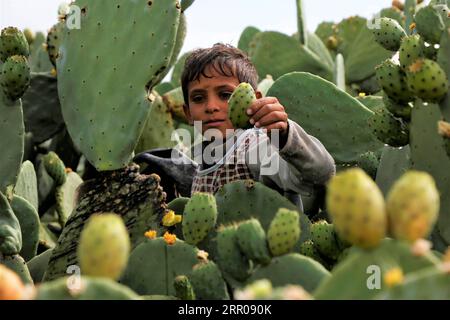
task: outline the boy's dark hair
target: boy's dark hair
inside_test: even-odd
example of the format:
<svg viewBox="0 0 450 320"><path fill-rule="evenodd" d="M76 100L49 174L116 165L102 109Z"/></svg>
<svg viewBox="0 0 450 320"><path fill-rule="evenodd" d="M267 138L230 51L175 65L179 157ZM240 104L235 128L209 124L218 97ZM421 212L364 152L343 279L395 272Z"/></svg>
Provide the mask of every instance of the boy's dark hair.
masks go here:
<svg viewBox="0 0 450 320"><path fill-rule="evenodd" d="M188 92L188 86L191 81L198 80L200 76L209 77L205 72L206 67L210 66L218 73L225 76L236 76L240 82L248 82L256 91L258 82L258 75L254 66L248 57L243 51L228 44L216 43L213 47L194 50L186 59L184 69L181 78L181 82L184 100L186 105L189 105Z"/></svg>

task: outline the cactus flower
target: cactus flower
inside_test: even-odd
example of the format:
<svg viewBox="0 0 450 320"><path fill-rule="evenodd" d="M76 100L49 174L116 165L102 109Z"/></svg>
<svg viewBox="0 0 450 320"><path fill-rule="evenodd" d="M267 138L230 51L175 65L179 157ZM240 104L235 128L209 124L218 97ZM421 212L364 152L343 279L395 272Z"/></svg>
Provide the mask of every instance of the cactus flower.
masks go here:
<svg viewBox="0 0 450 320"><path fill-rule="evenodd" d="M394 268L393 268L386 272L384 276L384 283L390 288L396 285L401 284L404 280L404 278L403 271L398 267Z"/></svg>
<svg viewBox="0 0 450 320"><path fill-rule="evenodd" d="M149 239L155 239L156 237L156 231L154 230L150 230L146 232L145 232L144 236L148 238Z"/></svg>
<svg viewBox="0 0 450 320"><path fill-rule="evenodd" d="M166 232L163 237L165 242L169 245L173 245L176 241L176 235L174 234L172 234L168 232Z"/></svg>

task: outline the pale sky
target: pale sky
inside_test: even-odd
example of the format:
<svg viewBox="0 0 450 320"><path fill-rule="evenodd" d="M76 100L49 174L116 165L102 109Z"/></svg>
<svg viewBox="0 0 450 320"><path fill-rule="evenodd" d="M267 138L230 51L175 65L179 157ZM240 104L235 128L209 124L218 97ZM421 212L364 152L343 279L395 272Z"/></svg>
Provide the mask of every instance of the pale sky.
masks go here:
<svg viewBox="0 0 450 320"><path fill-rule="evenodd" d="M237 45L241 32L246 26L253 25L264 31L278 31L288 34L294 33L297 29L295 0L196 0L192 6L186 11L188 30L182 52L188 51L195 48L210 46L218 41ZM28 27L35 31L47 31L57 20L57 9L60 4L69 1L59 0L0 0L0 29L9 26L15 26L21 29ZM305 0L306 21L309 31L313 32L318 24L323 21L331 21L338 22L342 19L354 15L358 15L369 18L381 9L391 5L392 0ZM95 1L110 1L108 0L91 0Z"/></svg>

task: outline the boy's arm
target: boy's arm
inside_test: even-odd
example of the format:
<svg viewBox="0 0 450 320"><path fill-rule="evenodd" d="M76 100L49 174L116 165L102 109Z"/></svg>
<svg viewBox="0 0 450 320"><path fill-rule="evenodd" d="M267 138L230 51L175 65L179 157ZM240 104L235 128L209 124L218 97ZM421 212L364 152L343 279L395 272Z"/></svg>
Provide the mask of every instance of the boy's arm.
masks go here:
<svg viewBox="0 0 450 320"><path fill-rule="evenodd" d="M282 190L310 195L317 189L323 187L326 183L335 173L335 165L333 159L320 141L316 138L306 133L302 127L292 120L288 120L288 131L285 145L278 151L267 139L260 139L258 143L252 146L246 154L246 162L253 176L257 177L260 181L269 186L275 185ZM260 154L269 154L265 158Z"/></svg>

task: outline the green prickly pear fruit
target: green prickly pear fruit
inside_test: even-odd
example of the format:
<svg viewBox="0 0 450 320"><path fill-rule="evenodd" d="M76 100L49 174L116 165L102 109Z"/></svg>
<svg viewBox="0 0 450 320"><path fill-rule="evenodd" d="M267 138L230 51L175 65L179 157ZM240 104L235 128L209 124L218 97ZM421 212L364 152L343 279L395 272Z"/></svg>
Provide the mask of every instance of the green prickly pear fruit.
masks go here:
<svg viewBox="0 0 450 320"><path fill-rule="evenodd" d="M25 28L23 32L24 35L29 45L30 45L34 42L35 38L35 34L34 33L31 29L27 28Z"/></svg>
<svg viewBox="0 0 450 320"><path fill-rule="evenodd" d="M376 67L376 75L378 82L383 89L386 94L393 100L399 103L408 103L414 99L414 95L409 89L406 82L406 76L399 66L395 64L390 60L386 60L381 64Z"/></svg>
<svg viewBox="0 0 450 320"><path fill-rule="evenodd" d="M426 6L417 11L414 18L416 25L416 31L428 42L434 44L439 44L441 39L441 35L445 28L445 24L442 20L440 13L432 6Z"/></svg>
<svg viewBox="0 0 450 320"><path fill-rule="evenodd" d="M385 210L385 205L383 196L380 190L373 180L360 168L352 168L336 174L327 185L326 205L338 236L351 244L364 248L371 248L376 247L385 236L387 227L387 218Z"/></svg>
<svg viewBox="0 0 450 320"><path fill-rule="evenodd" d="M8 58L4 64L2 65L0 77L0 85L6 97L11 100L14 101L22 97L25 92L28 88L30 84L30 68L28 65L27 59L23 56L15 55Z"/></svg>
<svg viewBox="0 0 450 320"><path fill-rule="evenodd" d="M439 102L447 95L449 83L445 72L437 62L427 59L419 59L409 67L407 73L407 83L410 90L418 97L427 102Z"/></svg>
<svg viewBox="0 0 450 320"><path fill-rule="evenodd" d="M318 251L323 255L335 261L339 255L340 251L338 244L336 240L335 232L333 224L329 224L326 220L322 220L315 223L311 226L311 237L314 244Z"/></svg>
<svg viewBox="0 0 450 320"><path fill-rule="evenodd" d="M197 300L230 300L225 281L220 270L217 266L213 261L203 261L193 266L191 274L189 275L189 279L191 282L194 289L195 295Z"/></svg>
<svg viewBox="0 0 450 320"><path fill-rule="evenodd" d="M0 61L5 62L10 57L15 55L19 55L23 56L28 57L30 53L29 45L27 40L25 36L21 31L14 27L9 27L2 29L0 37Z"/></svg>
<svg viewBox="0 0 450 320"><path fill-rule="evenodd" d="M373 29L373 33L376 41L382 46L386 49L392 51L396 51L399 49L402 38L407 35L406 33L399 23L395 20L387 17L383 17L378 20L379 28Z"/></svg>
<svg viewBox="0 0 450 320"><path fill-rule="evenodd" d="M53 26L48 32L46 43L47 47L47 51L51 62L56 68L56 59L58 58L59 52L59 47L62 40L63 30L64 32L65 23L62 21Z"/></svg>
<svg viewBox="0 0 450 320"><path fill-rule="evenodd" d="M228 102L228 116L232 123L235 129L240 128L246 129L252 126L249 121L250 119L246 112L247 110L256 98L256 96L253 88L250 84L246 83L240 83L235 89L232 94Z"/></svg>
<svg viewBox="0 0 450 320"><path fill-rule="evenodd" d="M119 215L112 213L92 214L81 233L79 244L77 250L78 259L80 264L82 274L90 276L110 278L116 280L120 277L127 264L130 250L130 241L127 229L122 219Z"/></svg>
<svg viewBox="0 0 450 320"><path fill-rule="evenodd" d="M389 112L386 110L382 109L375 112L368 120L368 124L374 134L380 141L393 147L399 147L407 145L409 142L409 129L406 123L400 119L396 118Z"/></svg>
<svg viewBox="0 0 450 320"><path fill-rule="evenodd" d="M299 216L298 212L294 210L289 210L284 208L280 208L271 222L269 227L267 236L268 240L269 248L273 256L279 256L290 252L293 248L299 239L300 235Z"/></svg>
<svg viewBox="0 0 450 320"><path fill-rule="evenodd" d="M253 218L253 219L248 220L240 223L238 227L237 234L237 238L238 244L241 250L247 257L249 259L256 263L264 265L268 264L272 260L267 245L267 241L265 232L258 220Z"/></svg>
<svg viewBox="0 0 450 320"><path fill-rule="evenodd" d="M438 124L438 131L440 135L444 138L444 148L448 156L450 157L450 123L443 121L439 121Z"/></svg>
<svg viewBox="0 0 450 320"><path fill-rule="evenodd" d="M369 151L359 155L359 156L357 160L357 166L365 171L371 178L375 179L377 172L379 164L379 160L377 156L376 156L374 152Z"/></svg>
<svg viewBox="0 0 450 320"><path fill-rule="evenodd" d="M176 297L182 300L195 300L195 294L192 286L191 283L188 278L184 275L180 275L176 277L175 276L173 285L174 285L175 292Z"/></svg>
<svg viewBox="0 0 450 320"><path fill-rule="evenodd" d="M386 95L383 95L383 101L386 109L396 117L398 117L408 122L411 118L412 106L408 103L402 103L404 104L397 103L391 99Z"/></svg>
<svg viewBox="0 0 450 320"><path fill-rule="evenodd" d="M218 213L215 198L212 194L198 192L193 194L189 201L187 203L184 210L182 222L182 229L184 240L190 244L195 245L202 241L215 226Z"/></svg>
<svg viewBox="0 0 450 320"><path fill-rule="evenodd" d="M395 238L412 242L428 236L432 229L437 219L440 204L439 193L436 187L435 182L431 175L425 172L410 170L401 176L394 184L390 190L387 197L386 205L389 221L389 229L391 233Z"/></svg>
<svg viewBox="0 0 450 320"><path fill-rule="evenodd" d="M408 67L418 59L424 57L424 50L425 46L423 41L419 35L415 34L416 35L411 35L406 37L402 40L399 52L399 58L402 70L406 71Z"/></svg>
<svg viewBox="0 0 450 320"><path fill-rule="evenodd" d="M299 251L301 255L307 256L315 260L320 263L324 266L328 265L321 256L319 252L314 244L312 240L307 240L300 245L300 249Z"/></svg>
<svg viewBox="0 0 450 320"><path fill-rule="evenodd" d="M56 153L52 151L51 151L43 157L44 166L47 172L52 178L55 182L57 186L59 186L63 185L66 181L67 177L65 169L65 165Z"/></svg>
<svg viewBox="0 0 450 320"><path fill-rule="evenodd" d="M217 246L218 262L221 269L237 280L243 281L250 276L251 266L248 259L242 252L239 247L237 239L237 225L231 225L229 226L222 226L218 231L216 240L217 242Z"/></svg>

